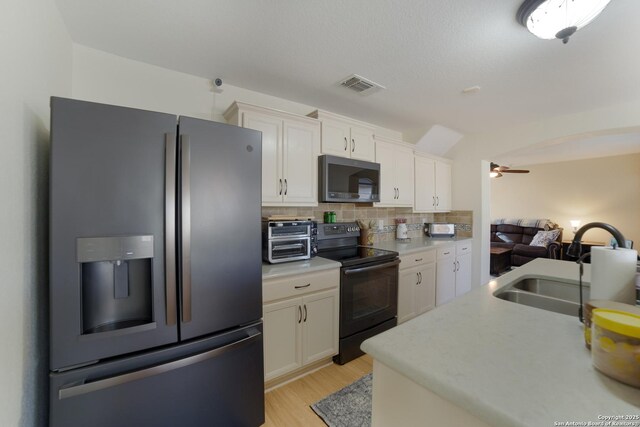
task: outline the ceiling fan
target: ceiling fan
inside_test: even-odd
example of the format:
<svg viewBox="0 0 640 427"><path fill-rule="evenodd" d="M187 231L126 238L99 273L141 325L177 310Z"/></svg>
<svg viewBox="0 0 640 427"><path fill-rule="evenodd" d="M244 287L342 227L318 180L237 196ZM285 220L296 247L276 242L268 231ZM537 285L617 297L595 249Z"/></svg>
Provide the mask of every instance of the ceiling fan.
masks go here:
<svg viewBox="0 0 640 427"><path fill-rule="evenodd" d="M519 169L510 169L509 167L505 166L501 166L495 163L491 162L490 167L490 177L495 178L493 177L497 178L501 177L503 173L529 173L530 171L529 170Z"/></svg>

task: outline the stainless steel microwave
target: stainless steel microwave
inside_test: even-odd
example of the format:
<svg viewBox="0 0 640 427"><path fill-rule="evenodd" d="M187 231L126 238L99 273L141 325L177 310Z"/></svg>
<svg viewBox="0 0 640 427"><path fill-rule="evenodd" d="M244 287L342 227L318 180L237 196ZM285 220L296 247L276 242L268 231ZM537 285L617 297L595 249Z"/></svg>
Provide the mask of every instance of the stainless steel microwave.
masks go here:
<svg viewBox="0 0 640 427"><path fill-rule="evenodd" d="M371 162L321 154L318 158L319 182L319 202L362 203L379 202L380 174L380 164Z"/></svg>

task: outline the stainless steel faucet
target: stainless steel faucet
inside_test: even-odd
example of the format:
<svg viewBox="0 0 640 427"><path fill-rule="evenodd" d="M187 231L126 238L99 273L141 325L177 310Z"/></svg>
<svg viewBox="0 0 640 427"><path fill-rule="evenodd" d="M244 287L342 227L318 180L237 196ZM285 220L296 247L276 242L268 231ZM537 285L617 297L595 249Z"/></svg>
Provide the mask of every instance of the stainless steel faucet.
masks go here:
<svg viewBox="0 0 640 427"><path fill-rule="evenodd" d="M580 303L578 315L580 322L584 323L583 320L583 303L582 280L584 267L583 266L583 260L588 256L590 256L590 252L580 255L582 250L581 245L581 238L586 231L592 228L601 228L611 233L616 240L618 247L625 247L625 238L619 230L608 224L600 222L593 222L584 225L577 231L565 255L578 258L575 262L579 264L579 305Z"/></svg>
<svg viewBox="0 0 640 427"><path fill-rule="evenodd" d="M581 238L586 231L592 228L601 228L611 233L617 242L617 246L624 248L626 244L626 240L620 231L611 225L601 222L591 222L581 227L576 233L566 253L566 255L573 257L579 257L581 252Z"/></svg>

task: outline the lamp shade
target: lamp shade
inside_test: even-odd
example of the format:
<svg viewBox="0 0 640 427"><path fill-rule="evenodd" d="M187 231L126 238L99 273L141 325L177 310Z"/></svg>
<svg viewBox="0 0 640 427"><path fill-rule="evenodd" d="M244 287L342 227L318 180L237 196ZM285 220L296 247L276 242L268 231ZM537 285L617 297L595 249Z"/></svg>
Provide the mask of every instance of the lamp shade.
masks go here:
<svg viewBox="0 0 640 427"><path fill-rule="evenodd" d="M530 32L542 39L562 39L565 44L572 34L592 21L608 4L611 0L526 0L521 6L517 14L517 18L520 23L528 28Z"/></svg>

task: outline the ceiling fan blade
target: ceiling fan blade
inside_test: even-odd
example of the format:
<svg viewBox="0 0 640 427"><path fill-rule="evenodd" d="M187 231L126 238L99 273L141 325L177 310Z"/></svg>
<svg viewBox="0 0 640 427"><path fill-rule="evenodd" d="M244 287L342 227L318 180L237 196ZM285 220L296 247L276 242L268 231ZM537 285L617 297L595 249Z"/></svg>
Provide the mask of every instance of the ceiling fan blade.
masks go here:
<svg viewBox="0 0 640 427"><path fill-rule="evenodd" d="M511 169L507 170L503 170L499 172L506 173L528 173L531 171L527 170Z"/></svg>

